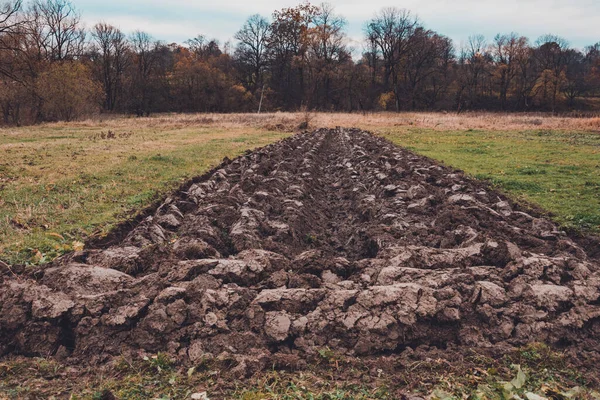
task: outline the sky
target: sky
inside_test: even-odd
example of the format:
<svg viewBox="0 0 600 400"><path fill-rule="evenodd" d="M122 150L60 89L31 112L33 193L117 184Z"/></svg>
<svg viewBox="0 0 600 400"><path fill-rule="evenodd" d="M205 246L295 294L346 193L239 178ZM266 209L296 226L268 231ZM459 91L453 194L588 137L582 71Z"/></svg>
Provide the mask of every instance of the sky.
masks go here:
<svg viewBox="0 0 600 400"><path fill-rule="evenodd" d="M349 37L349 43L358 54L363 50L364 25L380 9L391 6L407 9L417 16L425 27L452 38L457 48L467 41L470 35L483 34L490 42L497 33L516 32L530 38L533 42L541 35L551 33L564 37L573 47L581 49L588 45L600 42L600 0L395 0L329 0L337 12L347 20L346 30ZM174 42L181 43L200 34L208 38L217 38L222 44L231 39L250 15L259 14L269 18L274 10L297 5L300 0L198 0L194 1L172 0L71 0L89 28L99 21L111 23L127 33L137 30L147 31L155 38L169 43ZM313 1L314 5L322 1Z"/></svg>

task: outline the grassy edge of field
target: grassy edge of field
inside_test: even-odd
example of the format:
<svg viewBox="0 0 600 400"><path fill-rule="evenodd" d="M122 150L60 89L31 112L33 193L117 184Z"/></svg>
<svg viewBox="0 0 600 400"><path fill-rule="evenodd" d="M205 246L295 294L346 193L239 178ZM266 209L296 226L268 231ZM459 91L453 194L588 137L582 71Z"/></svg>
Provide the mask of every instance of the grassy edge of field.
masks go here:
<svg viewBox="0 0 600 400"><path fill-rule="evenodd" d="M417 396L434 400L452 400L456 399L489 400L600 399L600 393L590 386L595 383L568 363L565 356L540 343L534 343L495 359L473 350L463 358L452 363L444 359L435 359L394 361L381 369L376 364L338 355L327 349L321 349L304 370L271 369L246 379L238 380L222 374L233 366L226 360L206 360L190 368L179 367L163 353L132 360L121 356L108 367L80 371L51 359L18 358L0 363L0 397L13 398L60 398L97 400L108 399L237 399L244 400L277 399L285 400L298 399L330 400L335 399L397 399Z"/></svg>

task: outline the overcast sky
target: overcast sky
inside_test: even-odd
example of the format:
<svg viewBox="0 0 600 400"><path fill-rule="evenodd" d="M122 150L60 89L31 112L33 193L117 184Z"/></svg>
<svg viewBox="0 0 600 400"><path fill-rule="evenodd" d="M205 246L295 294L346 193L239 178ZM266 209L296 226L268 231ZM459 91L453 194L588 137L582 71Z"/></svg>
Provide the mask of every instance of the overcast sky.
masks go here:
<svg viewBox="0 0 600 400"><path fill-rule="evenodd" d="M543 34L552 33L566 38L573 47L582 48L600 41L600 0L405 0L393 2L386 0L330 0L337 13L345 17L347 21L347 31L353 47L360 53L365 22L383 7L392 6L407 9L416 14L426 27L452 38L458 48L472 34L484 34L489 41L498 33L516 32L529 38L533 41ZM222 43L232 38L248 16L258 13L269 18L273 10L297 5L299 0L200 0L196 1L176 0L73 0L88 27L99 21L105 21L117 26L128 33L137 29L145 31L163 41L181 43L200 34L210 38L216 38ZM321 4L318 0L312 4Z"/></svg>

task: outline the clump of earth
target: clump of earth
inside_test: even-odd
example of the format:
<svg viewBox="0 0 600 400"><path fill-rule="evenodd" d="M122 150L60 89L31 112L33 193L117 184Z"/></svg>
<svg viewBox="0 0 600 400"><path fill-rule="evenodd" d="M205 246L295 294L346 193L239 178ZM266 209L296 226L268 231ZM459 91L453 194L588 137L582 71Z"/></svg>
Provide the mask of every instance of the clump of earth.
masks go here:
<svg viewBox="0 0 600 400"><path fill-rule="evenodd" d="M87 250L73 253L39 269L5 268L0 275L0 355L53 356L61 359L102 363L124 354L154 354L161 351L189 365L208 359L229 359L233 370L243 377L274 364L274 360L291 360L298 365L324 348L353 358L397 354L416 349L508 348L541 341L581 358L597 357L600 352L600 265L597 242L588 237L585 246L534 212L523 209L482 183L358 129L338 129L299 134L229 161L172 195L129 229L119 231Z"/></svg>

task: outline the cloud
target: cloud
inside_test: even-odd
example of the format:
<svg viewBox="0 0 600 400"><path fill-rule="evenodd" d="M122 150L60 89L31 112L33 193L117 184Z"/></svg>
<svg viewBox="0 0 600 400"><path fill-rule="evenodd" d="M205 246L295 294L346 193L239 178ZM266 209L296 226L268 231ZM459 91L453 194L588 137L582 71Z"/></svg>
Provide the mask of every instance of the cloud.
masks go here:
<svg viewBox="0 0 600 400"><path fill-rule="evenodd" d="M196 35L189 33L194 31L195 27L191 24L187 23L181 23L170 21L154 21L141 17L135 17L120 15L107 18L91 19L88 16L83 18L86 26L91 27L96 23L100 21L104 21L119 28L125 32L130 33L136 30L141 30L150 33L155 39L160 40L167 38L191 38Z"/></svg>
<svg viewBox="0 0 600 400"><path fill-rule="evenodd" d="M517 32L534 40L543 34L551 33L563 36L577 48L600 41L597 24L600 19L600 3L596 0L572 0L568 2L552 0L406 0L400 4L418 16L425 26L454 39L457 45L467 40L468 35L483 33L490 41L496 33ZM200 33L218 39L223 42L231 38L248 16L258 13L269 17L274 10L297 5L299 0L222 0L217 2L202 0L195 2L180 0L130 0L126 1L106 0L100 3L90 0L74 0L90 26L101 19L119 26L126 31L139 29L147 31L157 38L167 41L181 42ZM362 39L364 23L382 8L395 3L388 0L330 0L338 12L348 20L347 31L357 47Z"/></svg>

